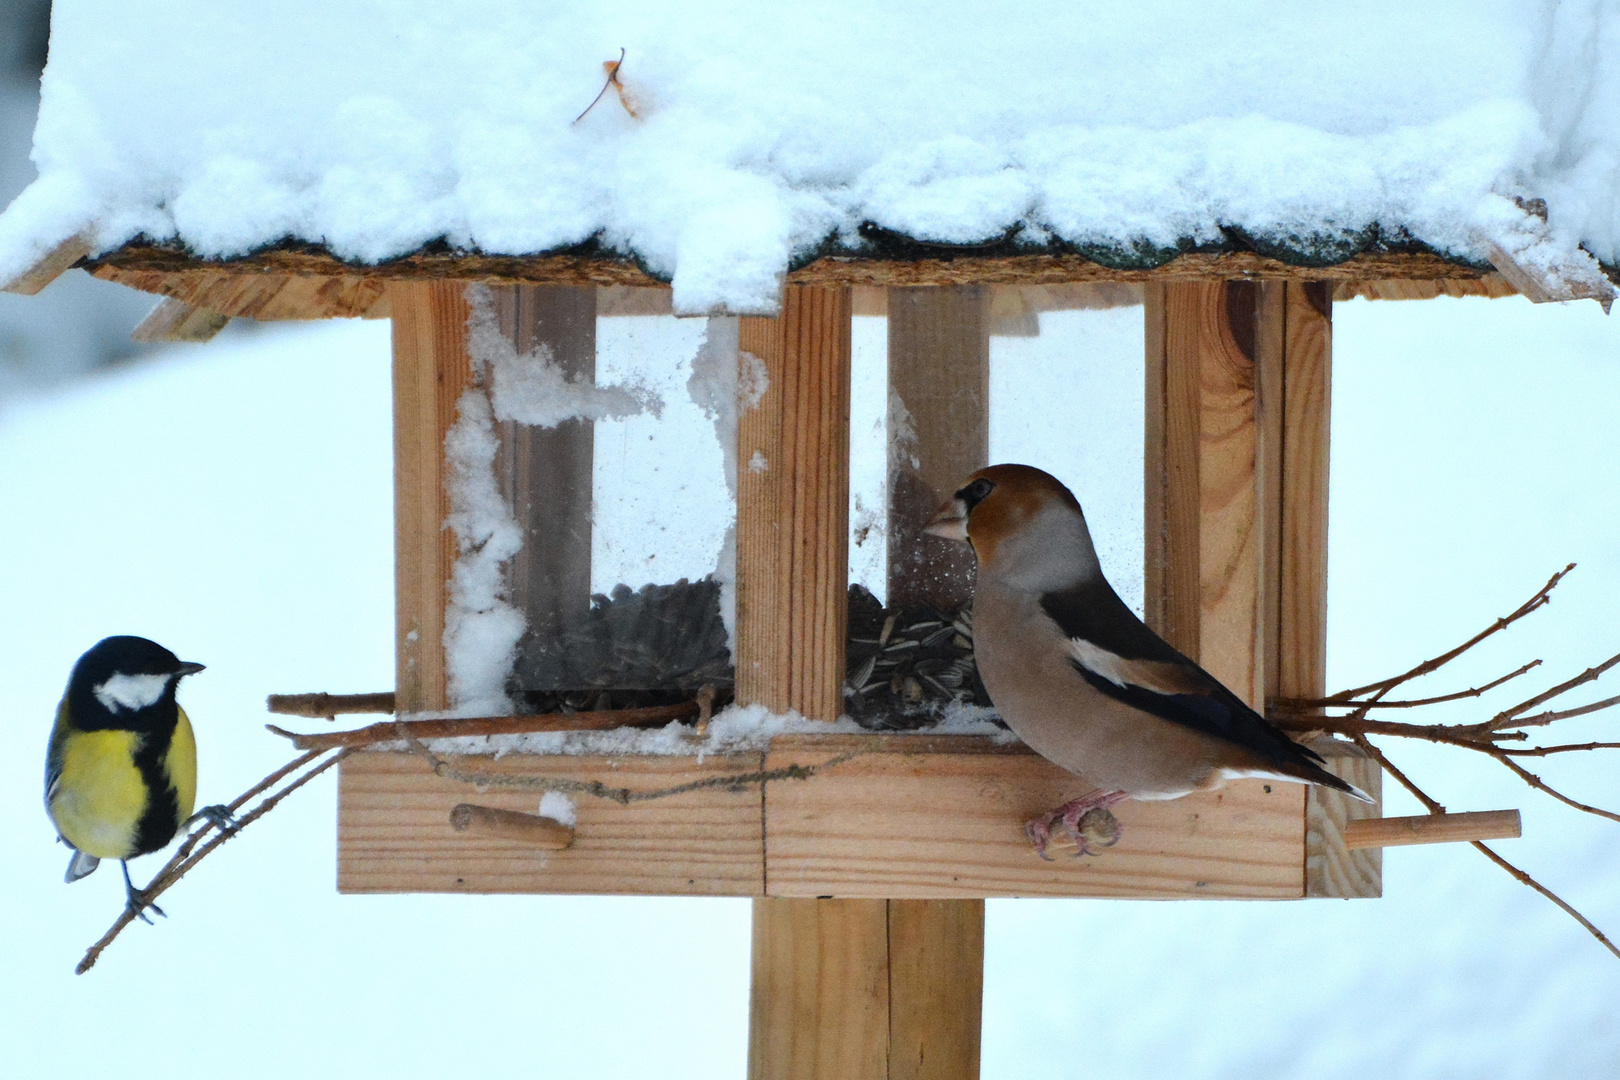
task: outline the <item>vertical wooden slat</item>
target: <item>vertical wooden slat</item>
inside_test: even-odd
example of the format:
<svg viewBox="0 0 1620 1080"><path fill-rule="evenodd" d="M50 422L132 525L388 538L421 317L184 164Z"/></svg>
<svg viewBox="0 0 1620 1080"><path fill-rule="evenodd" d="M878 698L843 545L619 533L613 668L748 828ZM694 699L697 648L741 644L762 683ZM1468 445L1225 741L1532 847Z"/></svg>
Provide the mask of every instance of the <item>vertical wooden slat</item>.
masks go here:
<svg viewBox="0 0 1620 1080"><path fill-rule="evenodd" d="M927 606L952 612L971 597L974 562L967 546L921 533L934 510L970 473L988 464L989 318L987 290L981 287L891 288L888 300L888 370L891 424L888 439L887 604L896 608Z"/></svg>
<svg viewBox="0 0 1620 1080"><path fill-rule="evenodd" d="M757 406L738 417L737 609L735 639L738 701L830 721L840 716L845 665L851 304L848 289L788 286L780 318L743 317L739 322L740 363L748 368L763 363L769 383ZM749 1080L803 1079L880 1080L886 1075L888 1036L888 930L886 902L770 899L754 903Z"/></svg>
<svg viewBox="0 0 1620 1080"><path fill-rule="evenodd" d="M1146 388L1147 418L1145 528L1147 547L1145 554L1146 610L1149 624L1170 643L1197 661L1200 653L1201 556L1200 527L1200 342L1213 288L1220 289L1219 283L1178 282L1148 287L1145 297L1148 384Z"/></svg>
<svg viewBox="0 0 1620 1080"><path fill-rule="evenodd" d="M889 289L888 364L890 394L887 604L894 609L927 605L948 613L971 598L974 566L967 547L924 535L920 530L936 507L972 472L989 464L989 303L983 287ZM978 1076L982 997L984 912L983 901L896 900L889 900L890 1026L889 1080L974 1080Z"/></svg>
<svg viewBox="0 0 1620 1080"><path fill-rule="evenodd" d="M498 424L501 450L496 466L501 485L523 535L523 547L508 566L511 603L524 613L528 625L518 651L526 656L554 641L559 629L587 611L590 602L594 441L594 423L573 418L548 429L508 421ZM543 345L564 375L588 385L594 381L596 364L596 291L594 287L512 286L492 289L499 324L521 355Z"/></svg>
<svg viewBox="0 0 1620 1080"><path fill-rule="evenodd" d="M1278 625L1275 695L1313 699L1326 694L1327 551L1332 331L1332 286L1326 283L1288 283L1286 288L1282 447L1284 481L1280 492ZM1306 797L1306 896L1311 897L1380 897L1382 849L1345 850L1341 832L1348 821L1380 814L1378 808L1314 786ZM1318 742L1329 769L1377 798L1381 795L1382 769L1355 746L1341 742Z"/></svg>
<svg viewBox="0 0 1620 1080"><path fill-rule="evenodd" d="M770 383L757 407L740 415L738 428L737 614L735 630L738 701L762 703L774 711L796 710L811 718L831 720L842 714L846 622L850 361L850 302L847 288L788 286L779 318L746 317L739 320L739 350L763 363Z"/></svg>
<svg viewBox="0 0 1620 1080"><path fill-rule="evenodd" d="M885 900L774 899L754 901L748 1080L880 1080L887 1075L889 1020L888 916Z"/></svg>
<svg viewBox="0 0 1620 1080"><path fill-rule="evenodd" d="M888 1080L977 1080L979 1073L983 978L984 900L892 900L888 902L889 1020Z"/></svg>
<svg viewBox="0 0 1620 1080"><path fill-rule="evenodd" d="M450 510L443 447L446 433L455 421L458 398L472 381L467 348L467 303L460 282L401 282L389 285L392 320L395 471L396 685L396 701L400 713L448 707L443 636L448 584L457 553L455 536L443 527Z"/></svg>

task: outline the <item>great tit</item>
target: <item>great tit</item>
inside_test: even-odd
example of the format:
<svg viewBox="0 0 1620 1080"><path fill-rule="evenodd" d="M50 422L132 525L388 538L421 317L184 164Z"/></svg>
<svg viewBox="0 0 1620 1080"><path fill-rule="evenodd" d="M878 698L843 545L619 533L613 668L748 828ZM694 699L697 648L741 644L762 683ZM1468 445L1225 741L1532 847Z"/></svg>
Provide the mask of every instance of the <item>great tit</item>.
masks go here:
<svg viewBox="0 0 1620 1080"><path fill-rule="evenodd" d="M204 669L202 664L182 661L157 643L137 636L116 636L103 639L77 660L59 707L48 747L45 781L45 807L62 840L75 850L65 876L70 883L90 874L104 857L122 860L129 911L147 921L143 908L164 913L133 888L126 860L165 848L182 827L205 817L224 830L232 821L226 806L210 806L193 816L196 784L196 747L190 721L175 699L179 679Z"/></svg>

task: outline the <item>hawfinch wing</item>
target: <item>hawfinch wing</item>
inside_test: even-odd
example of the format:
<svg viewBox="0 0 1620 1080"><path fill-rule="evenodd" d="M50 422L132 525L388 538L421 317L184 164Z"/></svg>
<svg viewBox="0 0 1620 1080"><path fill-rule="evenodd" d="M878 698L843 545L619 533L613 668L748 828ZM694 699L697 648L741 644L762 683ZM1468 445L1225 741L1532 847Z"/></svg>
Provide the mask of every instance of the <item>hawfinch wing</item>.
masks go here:
<svg viewBox="0 0 1620 1080"><path fill-rule="evenodd" d="M1105 582L1097 580L1041 596L1041 606L1068 638L1071 664L1096 690L1142 711L1214 737L1290 774L1323 761L1319 754L1289 739L1202 669L1163 640L1136 617Z"/></svg>

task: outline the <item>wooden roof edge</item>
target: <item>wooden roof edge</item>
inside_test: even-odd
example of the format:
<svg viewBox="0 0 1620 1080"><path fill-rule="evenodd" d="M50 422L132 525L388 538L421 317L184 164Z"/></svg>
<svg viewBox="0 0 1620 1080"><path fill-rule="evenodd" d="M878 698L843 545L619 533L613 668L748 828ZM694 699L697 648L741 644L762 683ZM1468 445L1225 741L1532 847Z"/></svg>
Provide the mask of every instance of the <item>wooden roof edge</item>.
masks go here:
<svg viewBox="0 0 1620 1080"><path fill-rule="evenodd" d="M1324 281L1421 280L1477 280L1491 269L1420 251L1364 251L1334 265L1296 265L1251 251L1188 252L1153 268L1117 268L1071 253L976 254L952 249L933 257L906 260L847 254L826 254L786 274L791 284L894 286L981 284L1029 285L1092 282L1145 282L1188 278L1283 279ZM309 245L275 247L227 260L201 259L172 246L134 243L77 264L97 275L114 279L131 272L168 274L208 272L236 275L266 274L394 280L453 279L499 283L610 285L663 288L670 286L632 259L604 252L504 256L469 252L423 251L373 265L350 263Z"/></svg>

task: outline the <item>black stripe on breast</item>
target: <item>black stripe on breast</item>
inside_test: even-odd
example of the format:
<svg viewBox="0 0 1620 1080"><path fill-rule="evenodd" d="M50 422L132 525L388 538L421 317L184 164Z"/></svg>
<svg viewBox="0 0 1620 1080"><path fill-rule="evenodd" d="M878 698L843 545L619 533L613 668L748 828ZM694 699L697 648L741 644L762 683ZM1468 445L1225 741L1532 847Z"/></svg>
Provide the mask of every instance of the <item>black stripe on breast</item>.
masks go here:
<svg viewBox="0 0 1620 1080"><path fill-rule="evenodd" d="M135 830L132 857L160 850L172 840L179 828L178 794L164 769L164 765L178 718L174 701L171 696L166 702L160 702L147 712L165 708L176 714L167 725L158 724L144 730L132 760L141 775L147 790L147 804Z"/></svg>

